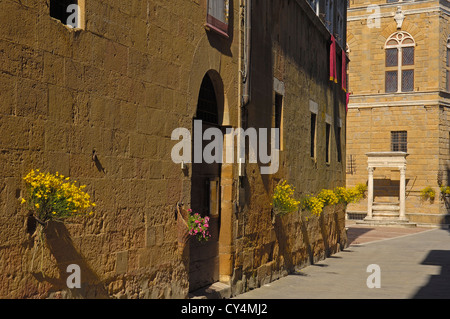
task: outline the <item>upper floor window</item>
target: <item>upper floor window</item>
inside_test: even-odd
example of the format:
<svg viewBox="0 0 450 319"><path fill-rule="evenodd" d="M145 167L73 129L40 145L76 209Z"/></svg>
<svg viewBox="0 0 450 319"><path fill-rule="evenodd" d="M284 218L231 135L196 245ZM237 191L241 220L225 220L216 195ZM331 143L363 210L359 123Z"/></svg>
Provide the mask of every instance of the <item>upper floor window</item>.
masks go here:
<svg viewBox="0 0 450 319"><path fill-rule="evenodd" d="M344 47L345 33L345 28L346 22L345 18L344 13L346 9L343 5L344 4L340 4L338 7L337 14L336 29L335 31L336 35L336 39L342 48Z"/></svg>
<svg viewBox="0 0 450 319"><path fill-rule="evenodd" d="M229 9L229 0L207 0L207 26L222 35L228 37Z"/></svg>
<svg viewBox="0 0 450 319"><path fill-rule="evenodd" d="M319 6L319 0L308 0L308 2L316 14L317 15L319 15L320 11L318 10L320 9Z"/></svg>
<svg viewBox="0 0 450 319"><path fill-rule="evenodd" d="M385 78L385 90L387 93L398 92L408 92L414 90L414 55L415 41L409 33L405 32L397 32L390 36L386 42L385 49L385 65L386 69Z"/></svg>
<svg viewBox="0 0 450 319"><path fill-rule="evenodd" d="M326 0L325 3L325 25L331 34L334 34L334 0Z"/></svg>
<svg viewBox="0 0 450 319"><path fill-rule="evenodd" d="M396 151L408 152L407 151L407 131L391 131L391 151L395 152Z"/></svg>
<svg viewBox="0 0 450 319"><path fill-rule="evenodd" d="M83 28L83 24L84 24L82 12L84 9L84 0L50 0L50 16L60 21L69 27L74 28Z"/></svg>

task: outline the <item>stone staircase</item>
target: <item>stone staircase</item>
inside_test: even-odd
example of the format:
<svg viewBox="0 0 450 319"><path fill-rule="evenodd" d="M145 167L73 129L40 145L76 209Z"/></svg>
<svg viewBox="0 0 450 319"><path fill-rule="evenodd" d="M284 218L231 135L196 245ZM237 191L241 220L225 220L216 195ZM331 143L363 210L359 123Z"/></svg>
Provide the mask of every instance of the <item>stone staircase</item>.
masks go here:
<svg viewBox="0 0 450 319"><path fill-rule="evenodd" d="M400 202L373 202L372 209L372 218L364 218L364 220L359 221L355 222L358 224L374 226L382 226L413 227L417 227L417 223L413 223L406 219L399 219L400 206Z"/></svg>

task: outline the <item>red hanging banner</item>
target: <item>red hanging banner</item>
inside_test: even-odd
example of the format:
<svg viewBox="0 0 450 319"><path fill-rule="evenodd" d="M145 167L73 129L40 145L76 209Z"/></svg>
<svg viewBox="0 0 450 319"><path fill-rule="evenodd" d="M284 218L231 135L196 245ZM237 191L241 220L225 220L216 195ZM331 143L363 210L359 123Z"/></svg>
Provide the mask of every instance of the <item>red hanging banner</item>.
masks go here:
<svg viewBox="0 0 450 319"><path fill-rule="evenodd" d="M337 79L336 62L336 44L335 39L333 35L331 35L330 55L330 81L335 81L333 82L337 83Z"/></svg>

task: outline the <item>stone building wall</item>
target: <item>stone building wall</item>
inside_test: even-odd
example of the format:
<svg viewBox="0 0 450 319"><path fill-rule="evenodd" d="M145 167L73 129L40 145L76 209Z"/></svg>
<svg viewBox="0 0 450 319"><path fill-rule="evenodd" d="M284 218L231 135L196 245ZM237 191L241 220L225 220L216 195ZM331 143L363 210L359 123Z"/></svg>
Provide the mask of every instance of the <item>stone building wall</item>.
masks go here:
<svg viewBox="0 0 450 319"><path fill-rule="evenodd" d="M255 288L292 271L296 268L315 262L346 246L344 207L328 208L321 218L311 217L308 211L300 211L274 219L271 209L272 195L276 185L282 178L296 188L295 196L298 200L308 194L316 194L322 189L345 185L345 95L340 83L329 82L329 56L330 34L308 5L301 2L282 3L278 1L264 1L255 3L253 20L268 23L265 29L255 28L252 36L253 50L252 63L251 102L246 108L247 127L269 127L274 125L275 93L283 96L282 134L279 171L272 175L261 175L260 170L261 164L246 164L245 169L244 184L247 195L244 209L238 216L238 233L236 241L236 259L233 279L236 291ZM318 110L317 115L316 158L310 156L311 102L317 104ZM325 125L328 120L331 125L330 164L325 162L326 141L325 134ZM343 160L338 162L337 149L338 145L336 131L342 123L341 145ZM266 63L269 57L272 61L272 65Z"/></svg>
<svg viewBox="0 0 450 319"><path fill-rule="evenodd" d="M81 265L83 297L140 297L163 298L186 297L188 289L187 274L177 252L175 210L177 202L183 199L189 205L190 183L177 164L173 163L170 156L172 147L171 132L178 127L191 128L201 82L206 72L212 69L222 75L224 95L230 105L237 105L237 36L223 39L207 32L204 27L206 8L204 1L86 1L84 16L86 21L84 30L70 29L49 15L49 1L7 1L0 2L0 146L1 150L0 195L0 270L0 296L12 298L46 297L58 294L65 286L67 264L74 263ZM95 214L89 218L76 220L69 224L51 226L47 236L49 248L44 251L41 273L40 250L36 254L31 270L34 246L27 228L27 213L19 202L24 190L22 178L33 168L69 176L87 186L86 190L97 204ZM233 1L231 18L237 19L238 1ZM234 107L227 115L231 122L236 115ZM94 149L99 159L98 163L91 161Z"/></svg>
<svg viewBox="0 0 450 319"><path fill-rule="evenodd" d="M181 200L188 208L191 204L191 165L185 171L169 157L174 144L170 134L177 127L192 129L201 83L207 73L213 78L217 99L221 107L220 120L223 126L238 127L240 79L239 0L230 1L229 37L225 38L205 28L206 0L167 1L149 0L110 1L86 0L83 4L83 29L71 29L49 15L49 0L29 1L2 0L0 7L0 298L187 298L190 289L189 267L178 252L175 207ZM221 220L219 265L220 279L232 286L233 293L239 293L286 274L294 268L327 256L345 246L344 207L328 208L322 217L305 220L303 215L295 214L272 221L270 199L277 181L284 177L296 186L298 195L344 184L345 138L345 100L339 85L329 84L327 71L329 33L304 1L293 1L288 4L272 1L262 4L258 1L255 7L254 35L252 42L252 102L247 107L248 127L271 127L273 123L273 77L285 83L284 144L279 172L273 176L261 175L257 164L245 165L244 192L239 188L238 165L223 165L221 173ZM97 206L92 216L76 218L67 223L50 223L45 232L45 248L41 249L31 236L36 226L20 200L24 193L23 176L35 168L68 176L84 185ZM324 163L324 121L330 118L333 129L342 120L342 162L336 162L336 141L331 142L332 159L328 165ZM308 158L309 99L319 104L317 163ZM82 289L67 289L67 267L76 263L81 269ZM244 194L243 204L237 200L238 194ZM94 150L99 161L93 161Z"/></svg>
<svg viewBox="0 0 450 319"><path fill-rule="evenodd" d="M447 173L449 141L448 130L448 93L446 89L445 67L447 58L446 43L449 33L447 22L449 14L447 6L439 7L439 1L427 1L396 3L388 4L384 1L371 1L372 8L362 1L355 0L350 2L350 8L348 12L348 40L350 64L349 71L349 88L351 95L348 116L347 167L347 186L367 182L367 152L391 150L391 131L407 131L408 152L406 174L406 216L414 222L433 225L447 223L447 210L444 201L440 199L438 180L447 183ZM414 88L413 92L385 93L385 43L389 36L398 31L407 31L415 40L414 75ZM395 201L398 195L399 171L384 169L376 169L374 174L375 182L375 201ZM420 191L429 185L436 193L435 202L421 201ZM363 201L358 204L348 206L348 213L366 213L368 204ZM397 27L395 15L399 5L404 16L401 28Z"/></svg>

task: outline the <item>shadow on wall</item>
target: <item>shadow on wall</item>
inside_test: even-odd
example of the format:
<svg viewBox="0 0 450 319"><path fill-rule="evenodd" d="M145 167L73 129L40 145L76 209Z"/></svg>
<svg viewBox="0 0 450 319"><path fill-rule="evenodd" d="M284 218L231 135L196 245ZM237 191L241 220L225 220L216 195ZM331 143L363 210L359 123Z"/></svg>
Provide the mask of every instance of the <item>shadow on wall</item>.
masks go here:
<svg viewBox="0 0 450 319"><path fill-rule="evenodd" d="M59 272L59 278L50 278L45 276L41 273L33 273L33 277L40 282L46 282L52 285L50 292L49 290L50 295L55 292L64 291L68 291L68 298L94 298L99 299L104 298L108 298L107 292L101 283L98 277L85 261L83 256L75 249L69 233L66 227L63 223L55 222L50 222L45 230L46 247L54 257L56 261L56 266ZM81 288L68 289L67 285L67 278L72 274L67 272L67 267L71 264L75 264L80 267L81 277Z"/></svg>
<svg viewBox="0 0 450 319"><path fill-rule="evenodd" d="M318 260L329 257L337 252L346 248L348 244L345 228L345 207L341 204L334 206L327 206L322 214L318 217L317 224L318 229L308 229L308 223L302 213L297 219L291 221L290 225L287 224L278 217L279 222L275 222L275 231L280 253L283 257L287 268L291 270L297 266L294 260L291 242L288 235L294 233L285 228L291 227L301 232L301 236L298 236L292 240L301 240L305 255L301 258L307 258L309 264L313 265ZM321 238L312 243L311 239L311 231L319 231ZM317 248L322 251L317 256Z"/></svg>

